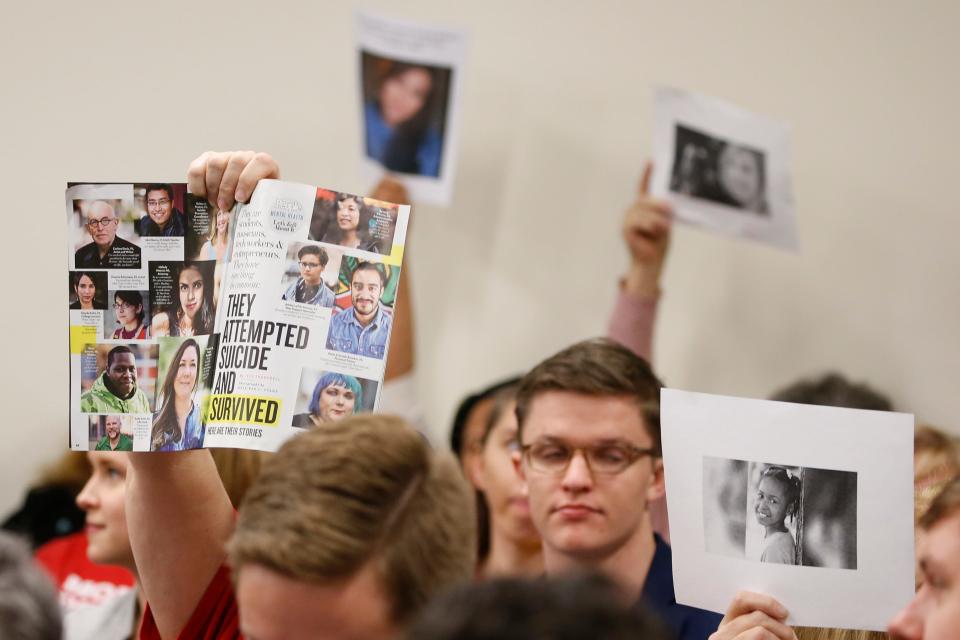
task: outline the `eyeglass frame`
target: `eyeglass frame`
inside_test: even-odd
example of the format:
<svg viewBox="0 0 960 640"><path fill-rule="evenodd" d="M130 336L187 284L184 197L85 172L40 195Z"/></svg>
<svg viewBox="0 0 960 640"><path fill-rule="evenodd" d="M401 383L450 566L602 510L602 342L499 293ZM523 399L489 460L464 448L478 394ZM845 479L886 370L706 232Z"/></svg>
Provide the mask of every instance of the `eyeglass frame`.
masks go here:
<svg viewBox="0 0 960 640"><path fill-rule="evenodd" d="M323 266L320 262L314 263L309 263L311 262L306 263L302 261L298 261L300 268L305 269L316 269L318 268L322 270Z"/></svg>
<svg viewBox="0 0 960 640"><path fill-rule="evenodd" d="M109 218L105 217L104 218L88 220L84 222L84 226L90 229L98 229L96 228L104 229L108 228L111 223L115 222L119 222L119 219L116 217Z"/></svg>
<svg viewBox="0 0 960 640"><path fill-rule="evenodd" d="M658 458L662 457L655 447L645 448L639 447L630 443L623 443L574 447L565 443L561 445L569 450L569 456L561 468L550 470L539 468L533 463L530 454L531 449L538 443L520 445L521 458L526 459L530 469L539 473L558 476L564 474L569 468L572 461L578 452L581 454L587 467L591 474L610 475L617 475L624 472L631 466L644 457ZM606 447L615 447L624 449L629 454L629 460L620 468L616 470L595 470L590 461L589 451Z"/></svg>

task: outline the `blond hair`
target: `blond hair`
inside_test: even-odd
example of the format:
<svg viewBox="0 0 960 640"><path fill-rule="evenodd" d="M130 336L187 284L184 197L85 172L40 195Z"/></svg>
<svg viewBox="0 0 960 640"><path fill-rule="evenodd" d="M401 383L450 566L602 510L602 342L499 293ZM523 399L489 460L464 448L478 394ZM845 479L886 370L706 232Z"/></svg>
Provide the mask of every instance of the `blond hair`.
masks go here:
<svg viewBox="0 0 960 640"><path fill-rule="evenodd" d="M210 450L221 480L234 508L238 508L242 500L259 473L264 459L271 454L254 450L215 448Z"/></svg>
<svg viewBox="0 0 960 640"><path fill-rule="evenodd" d="M452 457L434 455L421 435L397 417L363 415L324 425L290 439L265 465L240 507L236 530L228 546L229 560L236 576L247 563L257 564L295 580L314 583L351 577L371 561L376 565L396 623L403 623L443 588L471 578L475 566L476 536L473 495Z"/></svg>

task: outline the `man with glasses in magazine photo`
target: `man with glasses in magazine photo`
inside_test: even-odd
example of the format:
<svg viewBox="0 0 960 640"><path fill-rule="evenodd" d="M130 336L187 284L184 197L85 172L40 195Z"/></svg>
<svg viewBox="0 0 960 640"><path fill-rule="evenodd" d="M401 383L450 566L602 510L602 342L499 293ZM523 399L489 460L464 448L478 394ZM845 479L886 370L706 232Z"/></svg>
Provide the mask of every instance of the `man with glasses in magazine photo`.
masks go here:
<svg viewBox="0 0 960 640"><path fill-rule="evenodd" d="M81 269L139 269L141 265L141 250L137 245L117 236L119 221L113 206L103 200L96 200L89 205L86 212L84 225L93 240L75 252L75 269Z"/></svg>
<svg viewBox="0 0 960 640"><path fill-rule="evenodd" d="M282 299L294 302L318 305L324 307L334 307L334 293L322 279L323 272L329 260L329 256L323 248L311 245L306 245L299 249L297 256L300 275L283 294Z"/></svg>

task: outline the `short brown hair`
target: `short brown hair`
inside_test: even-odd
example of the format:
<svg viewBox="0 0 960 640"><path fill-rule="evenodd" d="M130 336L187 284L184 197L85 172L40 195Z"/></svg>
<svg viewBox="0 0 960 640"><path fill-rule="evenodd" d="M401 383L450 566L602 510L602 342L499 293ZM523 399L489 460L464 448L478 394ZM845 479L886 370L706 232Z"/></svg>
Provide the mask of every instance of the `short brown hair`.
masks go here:
<svg viewBox="0 0 960 640"><path fill-rule="evenodd" d="M929 530L942 521L960 512L960 477L955 477L947 483L931 503L929 507L919 520L920 527L925 530Z"/></svg>
<svg viewBox="0 0 960 640"><path fill-rule="evenodd" d="M227 549L235 576L246 563L255 563L295 580L314 583L351 577L371 561L376 563L395 623L403 623L443 588L471 578L475 567L476 541L474 497L452 457L433 454L422 436L397 417L365 415L327 424L289 439L264 466L240 507L236 529Z"/></svg>
<svg viewBox="0 0 960 640"><path fill-rule="evenodd" d="M544 360L523 377L517 392L518 439L522 439L522 430L534 399L539 394L550 391L564 391L594 396L626 397L636 402L657 454L661 450L659 396L663 385L646 361L618 343L606 338L595 338L577 343Z"/></svg>

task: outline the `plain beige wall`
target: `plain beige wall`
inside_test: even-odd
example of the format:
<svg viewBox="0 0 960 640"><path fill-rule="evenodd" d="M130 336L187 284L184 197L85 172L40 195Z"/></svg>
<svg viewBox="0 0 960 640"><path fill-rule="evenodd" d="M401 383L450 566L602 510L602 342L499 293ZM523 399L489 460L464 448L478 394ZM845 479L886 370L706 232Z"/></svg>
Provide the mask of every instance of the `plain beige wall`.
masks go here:
<svg viewBox="0 0 960 640"><path fill-rule="evenodd" d="M959 401L960 262L957 187L960 99L955 67L960 55L960 5L952 2L438 2L378 3L390 15L470 28L472 41L464 91L461 147L454 203L451 208L416 207L410 257L418 325L418 378L433 435L443 437L458 396L497 377L515 373L574 340L603 332L626 257L618 236L621 212L633 195L641 163L650 154L652 85L665 83L713 94L793 123L795 183L801 250L798 256L684 227L676 229L656 338L656 365L670 386L761 398L796 377L834 368L889 392L901 408L957 432ZM67 350L63 190L66 180L183 179L188 161L207 148L252 148L272 151L289 179L360 192L370 187L359 179L352 18L350 3L311 2L21 3L5 5L5 35L0 42L2 166L7 239L2 250L5 432L0 470L0 513L13 506L40 466L67 447Z"/></svg>

